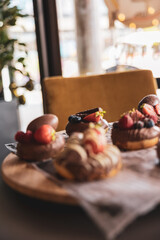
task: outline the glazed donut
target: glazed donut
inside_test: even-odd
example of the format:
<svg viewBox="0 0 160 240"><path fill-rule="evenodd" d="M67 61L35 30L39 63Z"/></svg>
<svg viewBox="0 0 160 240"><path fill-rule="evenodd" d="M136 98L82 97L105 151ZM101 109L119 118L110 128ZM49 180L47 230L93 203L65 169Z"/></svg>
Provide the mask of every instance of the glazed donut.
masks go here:
<svg viewBox="0 0 160 240"><path fill-rule="evenodd" d="M107 131L108 129L108 122L104 119L103 118L103 113L104 113L103 109L99 107L100 108L96 108L92 109L77 113L74 115L69 116L68 121L69 119L69 121L66 126L66 132L69 136L74 132L84 132L88 127L89 129L89 125L92 121L93 124L98 124ZM100 113L99 115L96 113ZM98 115L96 118L96 114Z"/></svg>
<svg viewBox="0 0 160 240"><path fill-rule="evenodd" d="M95 139L89 136L95 136L95 129L88 129L83 133L73 133L70 137L63 152L60 153L60 154L53 163L56 170L59 175L69 180L76 181L89 181L101 179L114 176L121 168L122 164L121 159L121 155L119 149L115 146L104 143L103 137L101 133L97 133L97 138ZM103 151L100 151L95 154L91 150L91 148L97 149L97 147L101 147L103 143ZM88 144L91 144L90 148L88 148ZM105 136L105 131L103 132L104 136ZM102 137L102 141L99 139ZM96 144L100 144L99 146Z"/></svg>
<svg viewBox="0 0 160 240"><path fill-rule="evenodd" d="M33 132L35 132L41 125L46 124L50 125L51 126L56 130L58 125L58 117L56 115L52 114L45 114L37 118L30 122L27 128L27 130L29 130Z"/></svg>
<svg viewBox="0 0 160 240"><path fill-rule="evenodd" d="M151 147L157 144L159 140L159 136L160 132L159 128L156 126L150 128L134 129L124 130L116 128L113 128L112 131L112 136L111 134L113 144L114 144L120 148L120 149L127 150L135 150L147 148Z"/></svg>
<svg viewBox="0 0 160 240"><path fill-rule="evenodd" d="M54 157L60 152L62 151L65 143L63 136L59 134L56 134L56 138L55 141L53 141L47 144L40 144L36 142L27 143L27 144L18 142L20 143L17 144L17 157L18 155L21 159L29 161L33 161L38 162L36 161L41 161Z"/></svg>
<svg viewBox="0 0 160 240"><path fill-rule="evenodd" d="M123 114L119 121L114 123L113 126L111 134L112 142L121 149L126 150L135 150L152 147L158 143L160 134L160 130L159 127L155 126L154 122L151 118L147 118L137 110L133 110Z"/></svg>
<svg viewBox="0 0 160 240"><path fill-rule="evenodd" d="M58 124L58 120L57 116L50 114L47 114L35 119L28 125L26 133L20 131L16 133L15 138L15 139L18 143L17 144L17 155L22 159L30 161L42 161L46 159L54 157L61 151L62 151L65 143L64 137L57 133L56 134L54 129L56 129Z"/></svg>

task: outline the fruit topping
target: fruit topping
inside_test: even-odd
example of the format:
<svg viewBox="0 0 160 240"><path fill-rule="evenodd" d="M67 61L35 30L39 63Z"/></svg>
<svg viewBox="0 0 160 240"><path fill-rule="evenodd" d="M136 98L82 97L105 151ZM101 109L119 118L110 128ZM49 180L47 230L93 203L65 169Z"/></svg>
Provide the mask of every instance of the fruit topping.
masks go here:
<svg viewBox="0 0 160 240"><path fill-rule="evenodd" d="M155 124L153 120L148 118L147 117L144 121L145 126L146 128L150 128L154 126Z"/></svg>
<svg viewBox="0 0 160 240"><path fill-rule="evenodd" d="M100 119L102 119L104 115L104 113L107 113L104 111L97 111L99 112L95 112L88 115L83 118L84 121L90 122L94 122L98 123Z"/></svg>
<svg viewBox="0 0 160 240"><path fill-rule="evenodd" d="M29 130L25 133L22 131L18 131L15 135L15 139L17 142L24 143L30 143L33 139L33 133Z"/></svg>
<svg viewBox="0 0 160 240"><path fill-rule="evenodd" d="M24 142L25 134L23 131L18 131L15 135L15 140L18 142L23 143Z"/></svg>
<svg viewBox="0 0 160 240"><path fill-rule="evenodd" d="M141 111L141 106L145 103L146 103L154 107L155 106L160 102L158 96L154 94L150 94L146 96L139 102L138 106L138 110Z"/></svg>
<svg viewBox="0 0 160 240"><path fill-rule="evenodd" d="M146 115L154 121L154 123L156 123L158 119L158 118L154 109L154 107L148 104L145 103L141 106L142 112L145 116Z"/></svg>
<svg viewBox="0 0 160 240"><path fill-rule="evenodd" d="M160 103L159 103L154 107L155 109L155 111L157 115L160 115Z"/></svg>
<svg viewBox="0 0 160 240"><path fill-rule="evenodd" d="M113 129L118 128L119 123L117 121L113 123L113 128L115 128Z"/></svg>
<svg viewBox="0 0 160 240"><path fill-rule="evenodd" d="M134 126L134 129L142 129L144 126L144 122L139 120L140 121L134 122L133 128Z"/></svg>
<svg viewBox="0 0 160 240"><path fill-rule="evenodd" d="M25 143L30 143L33 139L33 135L32 131L28 130L27 131L25 134Z"/></svg>
<svg viewBox="0 0 160 240"><path fill-rule="evenodd" d="M77 123L81 122L82 118L80 116L72 115L70 117L69 115L68 121L71 123Z"/></svg>
<svg viewBox="0 0 160 240"><path fill-rule="evenodd" d="M133 127L134 122L130 115L128 114L126 114L122 116L119 121L118 125L120 129L129 129Z"/></svg>
<svg viewBox="0 0 160 240"><path fill-rule="evenodd" d="M133 121L137 121L143 119L144 119L145 116L139 111L137 109L133 109L133 110L129 112L131 117L133 120Z"/></svg>
<svg viewBox="0 0 160 240"><path fill-rule="evenodd" d="M99 127L93 127L95 128L89 127L84 133L83 143L84 147L86 150L89 156L94 155L92 154L97 154L104 151L106 144L106 140L105 133L104 129L103 129Z"/></svg>
<svg viewBox="0 0 160 240"><path fill-rule="evenodd" d="M47 144L54 140L55 140L55 130L49 125L43 125L39 128L38 128L34 134L34 139L39 143L43 144Z"/></svg>

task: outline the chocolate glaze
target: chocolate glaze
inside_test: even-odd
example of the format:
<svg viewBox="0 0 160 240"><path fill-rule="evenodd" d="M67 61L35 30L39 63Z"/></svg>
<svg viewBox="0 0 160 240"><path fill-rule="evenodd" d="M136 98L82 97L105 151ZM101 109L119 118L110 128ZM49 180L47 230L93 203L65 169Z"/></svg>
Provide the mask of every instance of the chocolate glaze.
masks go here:
<svg viewBox="0 0 160 240"><path fill-rule="evenodd" d="M155 126L154 127L148 128L136 129L122 130L118 128L114 128L112 129L112 133L111 135L113 144L116 144L117 140L119 142L124 142L122 143L129 141L139 141L147 139L151 139L160 136L160 131L159 127Z"/></svg>
<svg viewBox="0 0 160 240"><path fill-rule="evenodd" d="M88 127L89 129L89 126L90 122L86 122L74 123L75 124L68 122L66 126L66 132L69 136L74 132L84 132ZM102 127L103 128L107 130L108 126L108 122L104 119L99 119L101 120L97 123L100 124ZM95 124L97 124L96 122Z"/></svg>
<svg viewBox="0 0 160 240"><path fill-rule="evenodd" d="M58 125L58 117L56 115L52 114L45 114L37 118L30 122L30 123L27 128L27 130L29 130L33 132L34 132L40 127L45 124L51 125L55 130L56 130L56 129Z"/></svg>
<svg viewBox="0 0 160 240"><path fill-rule="evenodd" d="M51 142L52 143L44 144L40 144L34 141L35 142L27 143L18 143L17 148L17 154L21 159L33 161L41 161L50 158L55 157L58 153L62 151L64 147L65 141L63 136L59 134L56 134L56 140Z"/></svg>

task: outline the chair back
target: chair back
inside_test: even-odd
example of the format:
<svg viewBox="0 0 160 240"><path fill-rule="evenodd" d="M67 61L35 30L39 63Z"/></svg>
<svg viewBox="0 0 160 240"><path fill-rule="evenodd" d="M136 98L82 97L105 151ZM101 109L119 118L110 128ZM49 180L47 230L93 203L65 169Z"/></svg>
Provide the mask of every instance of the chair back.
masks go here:
<svg viewBox="0 0 160 240"><path fill-rule="evenodd" d="M121 72L108 73L100 75L88 76L83 76L66 78L61 76L53 77L49 77L44 79L44 97L45 113L52 113L57 115L59 119L59 126L58 130L64 130L68 120L68 116L77 112L97 107L102 107L106 111L105 118L109 121L115 121L119 119L122 113L131 109L138 106L138 102L146 95L151 94L156 94L157 85L155 80L150 70L135 70L131 71Z"/></svg>

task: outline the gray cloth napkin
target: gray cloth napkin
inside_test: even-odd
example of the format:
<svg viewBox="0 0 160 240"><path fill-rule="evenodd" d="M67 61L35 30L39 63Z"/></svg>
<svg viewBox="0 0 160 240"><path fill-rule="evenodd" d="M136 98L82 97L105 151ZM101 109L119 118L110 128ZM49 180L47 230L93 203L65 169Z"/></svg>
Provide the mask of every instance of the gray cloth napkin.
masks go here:
<svg viewBox="0 0 160 240"><path fill-rule="evenodd" d="M55 182L65 188L71 195L77 199L79 203L86 211L103 231L107 239L113 239L120 233L134 220L139 216L148 212L154 208L160 201L160 169L157 163L158 161L156 153L156 147L147 149L127 152L122 152L123 164L123 169L114 177L104 180L82 183L76 183L68 182L57 177L53 164L51 160L41 163L32 164L32 165Z"/></svg>

